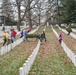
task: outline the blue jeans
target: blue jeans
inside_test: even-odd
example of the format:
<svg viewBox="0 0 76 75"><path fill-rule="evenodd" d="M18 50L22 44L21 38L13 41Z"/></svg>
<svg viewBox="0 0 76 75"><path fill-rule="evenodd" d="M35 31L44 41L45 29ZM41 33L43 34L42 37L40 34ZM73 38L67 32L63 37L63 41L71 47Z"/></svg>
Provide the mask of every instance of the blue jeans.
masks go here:
<svg viewBox="0 0 76 75"><path fill-rule="evenodd" d="M17 41L16 40L16 36L13 36L12 39L13 42Z"/></svg>
<svg viewBox="0 0 76 75"><path fill-rule="evenodd" d="M23 41L28 41L26 35L23 36Z"/></svg>

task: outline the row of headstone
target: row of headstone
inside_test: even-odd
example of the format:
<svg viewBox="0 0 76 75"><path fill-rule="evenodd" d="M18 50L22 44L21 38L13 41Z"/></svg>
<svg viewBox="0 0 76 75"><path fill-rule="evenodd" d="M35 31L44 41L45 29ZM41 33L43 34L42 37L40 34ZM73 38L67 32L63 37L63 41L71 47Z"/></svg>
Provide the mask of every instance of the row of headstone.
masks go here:
<svg viewBox="0 0 76 75"><path fill-rule="evenodd" d="M72 52L73 51L69 49L63 41L62 41L61 45L63 48L63 49L67 55L71 60L75 67L76 67L76 55ZM58 34L54 29L51 25L51 27L52 29L55 34L56 34L57 38L58 38L59 35Z"/></svg>
<svg viewBox="0 0 76 75"><path fill-rule="evenodd" d="M24 66L20 67L19 71L19 75L28 75L28 74L33 63L38 53L40 46L40 40L39 40L37 45L35 49L34 49L32 53L23 65ZM45 25L43 32L44 30L45 32L46 27Z"/></svg>
<svg viewBox="0 0 76 75"><path fill-rule="evenodd" d="M17 26L3 26L7 29L5 30L8 30L12 28L17 29ZM22 28L26 27L24 24L23 26L19 26ZM0 30L2 30L2 26L0 26Z"/></svg>
<svg viewBox="0 0 76 75"><path fill-rule="evenodd" d="M75 32L76 32L76 30L72 28L72 31Z"/></svg>
<svg viewBox="0 0 76 75"><path fill-rule="evenodd" d="M71 28L73 32L76 32L76 30L73 28ZM60 30L62 29L58 26L60 25L57 25ZM65 28L68 28L66 27L68 26L64 25Z"/></svg>
<svg viewBox="0 0 76 75"><path fill-rule="evenodd" d="M21 38L15 41L15 42L10 44L7 46L5 46L1 47L0 51L0 55L3 55L11 50L18 45L23 42L23 38ZM29 34L31 34L37 31L39 27L35 28L37 29L31 30L33 31Z"/></svg>
<svg viewBox="0 0 76 75"><path fill-rule="evenodd" d="M1 47L0 51L0 55L3 55L11 50L23 41L23 38L19 39L13 43L10 44L5 46Z"/></svg>
<svg viewBox="0 0 76 75"><path fill-rule="evenodd" d="M40 41L38 41L38 43L36 47L32 53L27 60L23 65L24 66L20 67L19 71L19 75L28 75L28 74L33 63L39 50L40 46Z"/></svg>
<svg viewBox="0 0 76 75"><path fill-rule="evenodd" d="M67 34L69 33L64 29L63 29L58 26L58 28ZM76 35L75 34L71 32L70 35L75 39L76 39Z"/></svg>

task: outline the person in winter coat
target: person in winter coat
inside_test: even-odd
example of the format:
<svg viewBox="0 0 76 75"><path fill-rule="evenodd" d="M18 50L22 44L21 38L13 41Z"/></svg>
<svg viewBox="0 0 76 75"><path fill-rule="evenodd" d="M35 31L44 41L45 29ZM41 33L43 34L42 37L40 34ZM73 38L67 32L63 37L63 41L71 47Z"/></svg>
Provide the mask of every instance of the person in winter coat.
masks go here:
<svg viewBox="0 0 76 75"><path fill-rule="evenodd" d="M23 32L23 41L28 41L27 36L27 31L25 29Z"/></svg>
<svg viewBox="0 0 76 75"><path fill-rule="evenodd" d="M23 36L23 29L20 33L20 38L24 37Z"/></svg>
<svg viewBox="0 0 76 75"><path fill-rule="evenodd" d="M16 41L16 36L17 32L13 29L12 28L11 35L12 39L12 43Z"/></svg>
<svg viewBox="0 0 76 75"><path fill-rule="evenodd" d="M60 32L59 37L59 41L61 45L62 39L62 34Z"/></svg>
<svg viewBox="0 0 76 75"><path fill-rule="evenodd" d="M44 30L42 34L44 40L46 41L46 36Z"/></svg>
<svg viewBox="0 0 76 75"><path fill-rule="evenodd" d="M40 39L40 34L38 32L36 35L36 40Z"/></svg>
<svg viewBox="0 0 76 75"><path fill-rule="evenodd" d="M32 27L29 27L28 30L29 33L32 29Z"/></svg>
<svg viewBox="0 0 76 75"><path fill-rule="evenodd" d="M5 32L4 30L3 37L4 43L3 41L3 46L6 44L7 40L6 36L7 36L6 30Z"/></svg>
<svg viewBox="0 0 76 75"><path fill-rule="evenodd" d="M8 30L7 32L7 36L6 34L7 41L7 45L11 43L11 34Z"/></svg>

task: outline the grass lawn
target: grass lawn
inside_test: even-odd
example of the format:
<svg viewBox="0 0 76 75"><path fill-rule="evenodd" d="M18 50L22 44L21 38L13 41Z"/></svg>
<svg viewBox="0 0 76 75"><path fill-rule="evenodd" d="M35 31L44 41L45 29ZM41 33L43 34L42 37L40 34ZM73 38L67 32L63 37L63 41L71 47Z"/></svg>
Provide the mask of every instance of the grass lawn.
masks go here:
<svg viewBox="0 0 76 75"><path fill-rule="evenodd" d="M35 32L35 35L37 33L41 34L44 28L44 26L40 26L40 29L39 27L38 31Z"/></svg>
<svg viewBox="0 0 76 75"><path fill-rule="evenodd" d="M47 42L43 42L41 46L35 61L32 67L31 68L31 72L30 70L29 75L76 75L76 69L72 63L63 50L58 40L50 27L47 27L46 30Z"/></svg>
<svg viewBox="0 0 76 75"><path fill-rule="evenodd" d="M35 38L31 39L29 39L29 42L24 42L15 47L12 51L9 52L2 56L0 56L0 75L19 75L19 69L27 59L31 54L36 46L37 44L37 42ZM38 31L40 32L44 27L40 27Z"/></svg>

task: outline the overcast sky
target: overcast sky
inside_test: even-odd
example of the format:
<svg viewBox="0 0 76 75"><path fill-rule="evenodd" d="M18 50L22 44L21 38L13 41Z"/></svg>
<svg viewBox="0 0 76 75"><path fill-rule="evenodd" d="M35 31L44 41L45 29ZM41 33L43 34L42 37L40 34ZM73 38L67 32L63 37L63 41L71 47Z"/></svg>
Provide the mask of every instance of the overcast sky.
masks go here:
<svg viewBox="0 0 76 75"><path fill-rule="evenodd" d="M1 8L1 4L2 0L0 0L0 6Z"/></svg>
<svg viewBox="0 0 76 75"><path fill-rule="evenodd" d="M1 0L0 0L1 3L3 1Z"/></svg>
<svg viewBox="0 0 76 75"><path fill-rule="evenodd" d="M0 0L0 7L1 5L2 0Z"/></svg>

